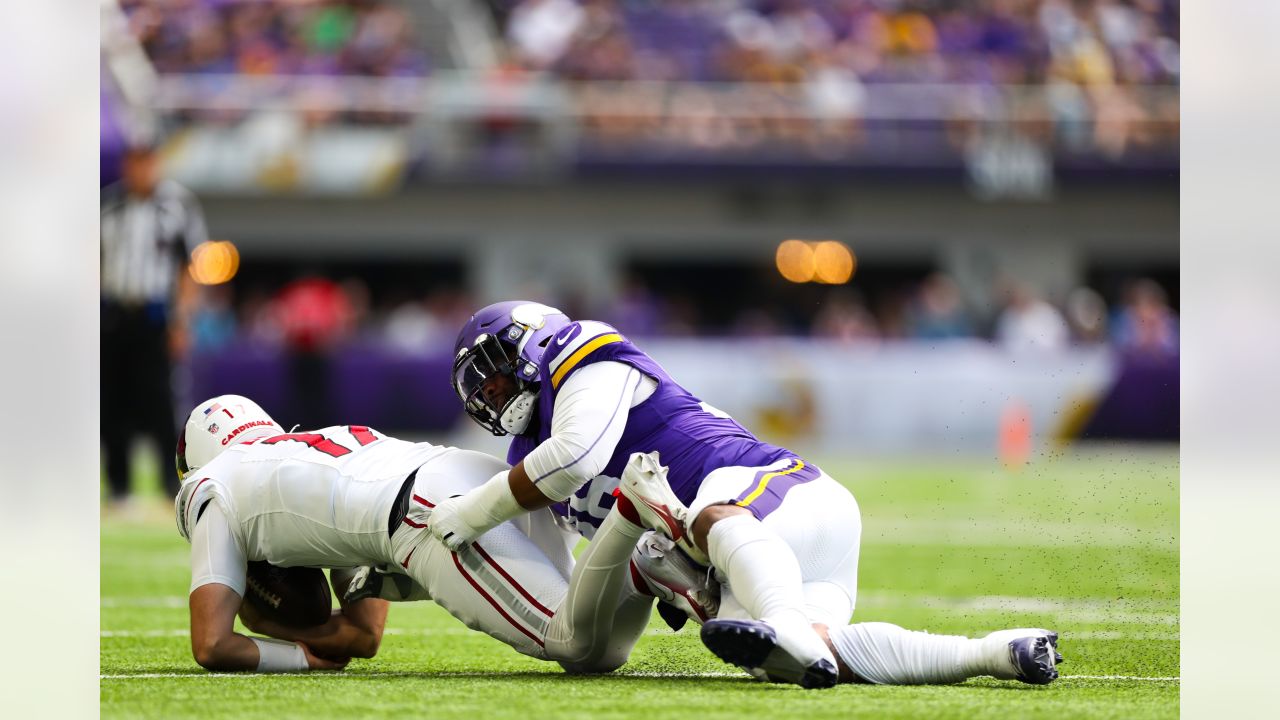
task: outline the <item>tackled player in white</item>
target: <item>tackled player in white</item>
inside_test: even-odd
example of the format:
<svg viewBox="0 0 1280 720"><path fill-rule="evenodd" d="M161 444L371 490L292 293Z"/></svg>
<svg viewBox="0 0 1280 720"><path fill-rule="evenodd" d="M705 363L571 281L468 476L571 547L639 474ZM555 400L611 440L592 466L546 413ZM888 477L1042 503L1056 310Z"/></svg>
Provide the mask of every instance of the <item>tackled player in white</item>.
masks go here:
<svg viewBox="0 0 1280 720"><path fill-rule="evenodd" d="M242 609L248 562L265 561L280 567L356 568L368 565L394 569L412 579L401 599L432 599L472 629L483 631L528 656L556 661L571 672L608 672L622 665L647 623L651 598L621 592L638 539L646 529L614 512L606 518L597 541L575 564L570 549L577 540L546 511L495 526L466 548L450 550L425 531L434 507L452 495L466 493L509 466L496 458L475 452L395 439L364 426L338 426L300 433L287 433L256 404L245 397L226 395L203 402L193 410L180 434L176 462L183 482L175 502L178 530L191 543L192 579L189 595L192 651L198 663L209 670L279 672L342 668L351 657L371 657L379 648L388 602L373 596L347 602L321 626L301 629L275 624ZM251 628L277 639L249 637L233 631L237 611Z"/></svg>

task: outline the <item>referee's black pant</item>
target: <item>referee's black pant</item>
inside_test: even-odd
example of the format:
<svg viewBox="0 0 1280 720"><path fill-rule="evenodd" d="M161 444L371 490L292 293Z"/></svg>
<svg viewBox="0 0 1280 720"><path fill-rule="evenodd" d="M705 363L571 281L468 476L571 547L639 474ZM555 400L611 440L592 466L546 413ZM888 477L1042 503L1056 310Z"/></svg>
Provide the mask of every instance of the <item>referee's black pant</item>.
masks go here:
<svg viewBox="0 0 1280 720"><path fill-rule="evenodd" d="M176 495L178 484L174 463L176 437L168 337L167 307L156 303L140 306L129 306L103 300L101 307L101 400L100 429L105 455L106 474L112 498L119 499L129 495L131 474L131 441L138 434L149 436L156 442L163 485L170 496Z"/></svg>

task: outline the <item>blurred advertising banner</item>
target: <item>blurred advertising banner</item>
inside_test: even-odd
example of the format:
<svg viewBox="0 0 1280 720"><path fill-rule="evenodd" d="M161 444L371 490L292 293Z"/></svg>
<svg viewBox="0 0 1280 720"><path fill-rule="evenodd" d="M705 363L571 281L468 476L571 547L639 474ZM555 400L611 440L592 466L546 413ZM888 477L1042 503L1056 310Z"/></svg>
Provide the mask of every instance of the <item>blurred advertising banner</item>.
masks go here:
<svg viewBox="0 0 1280 720"><path fill-rule="evenodd" d="M1047 353L1012 353L984 342L892 343L862 347L810 341L768 341L760 342L657 342L647 344L648 351L691 391L714 404L762 436L773 441L821 451L982 453L998 449L1011 433L1022 433L1031 446L1077 435L1111 387L1121 364L1108 349L1084 349Z"/></svg>
<svg viewBox="0 0 1280 720"><path fill-rule="evenodd" d="M644 348L688 389L766 439L808 451L909 452L1020 455L1075 439L1178 440L1178 356L1123 356L1104 348L1078 348L1055 353L1013 353L980 341L914 342L853 346L810 340L654 340L642 342ZM305 384L297 372L297 359L282 349L239 345L194 358L189 371L193 398L232 392L251 395L288 424L319 398L328 417L324 424L359 422L398 432L449 433L467 422L448 383L450 360L447 354L409 354L376 345L351 345L328 353L321 368L307 374Z"/></svg>

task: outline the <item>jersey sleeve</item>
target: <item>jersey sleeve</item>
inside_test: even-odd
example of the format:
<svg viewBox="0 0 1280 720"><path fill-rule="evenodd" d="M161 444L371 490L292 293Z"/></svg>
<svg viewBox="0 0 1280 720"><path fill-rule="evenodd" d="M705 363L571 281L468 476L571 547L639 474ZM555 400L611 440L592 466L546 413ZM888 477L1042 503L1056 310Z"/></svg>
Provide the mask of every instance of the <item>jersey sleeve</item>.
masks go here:
<svg viewBox="0 0 1280 720"><path fill-rule="evenodd" d="M630 409L642 377L636 369L619 362L601 362L591 364L567 380L555 400L551 436L524 458L525 468L532 482L553 500L562 500L601 472L612 457L625 428Z"/></svg>
<svg viewBox="0 0 1280 720"><path fill-rule="evenodd" d="M203 511L193 510L200 515L191 536L192 581L188 592L193 592L199 587L213 583L225 584L243 598L247 571L247 559L232 531L229 522L218 501L209 499Z"/></svg>

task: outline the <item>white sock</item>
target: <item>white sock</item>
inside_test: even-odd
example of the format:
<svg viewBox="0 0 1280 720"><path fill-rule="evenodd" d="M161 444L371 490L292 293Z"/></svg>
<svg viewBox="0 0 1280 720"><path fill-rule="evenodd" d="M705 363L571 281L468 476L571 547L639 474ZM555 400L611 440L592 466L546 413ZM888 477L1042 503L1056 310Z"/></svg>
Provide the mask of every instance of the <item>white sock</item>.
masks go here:
<svg viewBox="0 0 1280 720"><path fill-rule="evenodd" d="M803 645L803 661L810 662L819 658L834 660L804 613L805 605L800 567L790 546L780 537L751 515L736 515L714 522L707 537L707 549L712 563L727 579L735 598L753 618L769 623L776 630Z"/></svg>
<svg viewBox="0 0 1280 720"><path fill-rule="evenodd" d="M990 674L982 641L961 636L938 635L908 630L889 623L869 622L829 628L829 637L841 661L860 678L871 683L900 685L957 683L979 675Z"/></svg>

